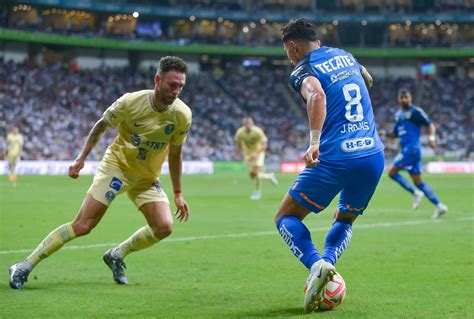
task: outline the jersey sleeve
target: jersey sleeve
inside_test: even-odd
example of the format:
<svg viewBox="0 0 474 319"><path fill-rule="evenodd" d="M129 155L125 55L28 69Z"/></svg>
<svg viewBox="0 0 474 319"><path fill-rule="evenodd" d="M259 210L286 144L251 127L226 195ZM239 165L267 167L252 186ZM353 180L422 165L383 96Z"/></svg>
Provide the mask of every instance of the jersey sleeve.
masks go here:
<svg viewBox="0 0 474 319"><path fill-rule="evenodd" d="M431 123L431 121L428 116L424 111L424 110L420 108L417 108L413 111L411 120L418 124L424 125L425 126L429 126Z"/></svg>
<svg viewBox="0 0 474 319"><path fill-rule="evenodd" d="M173 145L177 146L182 145L185 141L192 123L192 116L190 112L189 114L185 114L185 115L182 121L179 125L178 129L175 134L171 137L170 144Z"/></svg>
<svg viewBox="0 0 474 319"><path fill-rule="evenodd" d="M128 94L125 94L114 102L112 105L107 108L103 114L103 118L107 124L111 127L114 127L124 120L127 112L126 108L127 104L126 102L126 98Z"/></svg>
<svg viewBox="0 0 474 319"><path fill-rule="evenodd" d="M290 76L290 83L293 89L298 93L300 93L300 91L301 85L304 79L310 76L312 76L316 77L316 75L309 64L304 64L294 69Z"/></svg>

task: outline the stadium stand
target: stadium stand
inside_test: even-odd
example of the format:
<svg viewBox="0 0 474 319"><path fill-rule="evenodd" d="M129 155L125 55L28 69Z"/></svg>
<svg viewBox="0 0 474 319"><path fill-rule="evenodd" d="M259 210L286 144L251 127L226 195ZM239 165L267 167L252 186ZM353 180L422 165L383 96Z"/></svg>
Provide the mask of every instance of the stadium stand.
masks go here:
<svg viewBox="0 0 474 319"><path fill-rule="evenodd" d="M152 80L155 70L135 71L129 68L109 68L74 70L58 64L46 67L28 63L16 63L2 61L0 71L0 144L4 145L6 130L13 125L19 125L25 136L24 158L34 160L44 159L67 160L75 157L94 121L100 117L104 109L124 92L153 87ZM243 116L250 115L267 132L269 139L269 161L298 160L304 151L301 147L306 145L307 131L304 117L287 104L284 94L293 94L287 84L288 68L281 67L276 69L265 66L247 68L235 63L229 63L227 67L216 71L204 71L189 77L181 98L193 108L194 122L185 155L185 159L235 160L233 135ZM439 155L460 159L474 158L472 119L474 115L474 79L446 78L439 77L430 79L389 78L376 80L371 94L378 123L382 129L390 130L394 114L397 109L396 92L401 87L408 87L419 93L415 97L437 124L439 139ZM98 160L115 135L112 130L103 138L91 157ZM396 151L395 145L386 140L388 156L393 156Z"/></svg>

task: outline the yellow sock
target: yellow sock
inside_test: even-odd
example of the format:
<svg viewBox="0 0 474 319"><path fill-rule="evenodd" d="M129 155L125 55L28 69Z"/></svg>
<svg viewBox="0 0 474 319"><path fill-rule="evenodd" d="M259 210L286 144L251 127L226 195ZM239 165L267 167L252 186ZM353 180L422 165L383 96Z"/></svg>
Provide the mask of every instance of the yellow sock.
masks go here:
<svg viewBox="0 0 474 319"><path fill-rule="evenodd" d="M259 173L258 176L261 179L268 180L266 179L271 179L272 177L272 173Z"/></svg>
<svg viewBox="0 0 474 319"><path fill-rule="evenodd" d="M147 248L160 241L155 235L153 231L149 225L146 225L138 230L133 234L126 240L118 245L119 246L112 250L112 254L118 257L123 258L132 252L141 250Z"/></svg>
<svg viewBox="0 0 474 319"><path fill-rule="evenodd" d="M72 223L67 223L62 225L55 229L43 239L43 240L31 254L27 257L26 262L30 262L32 267L36 266L40 261L46 258L56 251L60 249L64 244L71 240L75 238L76 236L72 227Z"/></svg>

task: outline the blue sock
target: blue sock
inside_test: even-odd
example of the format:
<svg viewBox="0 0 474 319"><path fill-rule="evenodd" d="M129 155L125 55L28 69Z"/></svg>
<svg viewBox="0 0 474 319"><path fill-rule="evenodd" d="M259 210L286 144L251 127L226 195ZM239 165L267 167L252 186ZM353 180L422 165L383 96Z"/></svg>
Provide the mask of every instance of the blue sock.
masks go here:
<svg viewBox="0 0 474 319"><path fill-rule="evenodd" d="M352 224L341 221L335 221L327 235L325 243L324 252L322 258L326 261L334 265L343 252L348 246L352 235Z"/></svg>
<svg viewBox="0 0 474 319"><path fill-rule="evenodd" d="M389 176L398 183L405 189L412 194L416 193L414 188L403 176L398 173L394 174Z"/></svg>
<svg viewBox="0 0 474 319"><path fill-rule="evenodd" d="M438 205L440 202L436 195L434 193L430 186L424 182L420 183L421 184L416 185L426 196L433 204Z"/></svg>
<svg viewBox="0 0 474 319"><path fill-rule="evenodd" d="M309 269L317 261L322 258L312 242L310 233L306 226L302 222L301 220L294 216L290 216L283 216L278 220L276 224L278 231L294 255Z"/></svg>

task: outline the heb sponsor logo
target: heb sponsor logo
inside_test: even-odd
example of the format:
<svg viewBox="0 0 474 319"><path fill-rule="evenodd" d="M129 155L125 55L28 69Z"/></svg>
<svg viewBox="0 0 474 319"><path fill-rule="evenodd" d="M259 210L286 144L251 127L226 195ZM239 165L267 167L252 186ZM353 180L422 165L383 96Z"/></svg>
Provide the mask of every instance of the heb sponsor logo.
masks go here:
<svg viewBox="0 0 474 319"><path fill-rule="evenodd" d="M344 140L341 144L341 147L344 152L351 152L368 149L373 148L375 145L375 141L373 138L369 137L364 137L362 138L357 138Z"/></svg>
<svg viewBox="0 0 474 319"><path fill-rule="evenodd" d="M305 163L303 162L283 162L281 163L280 164L280 172L283 173L298 173L302 172L305 168Z"/></svg>

